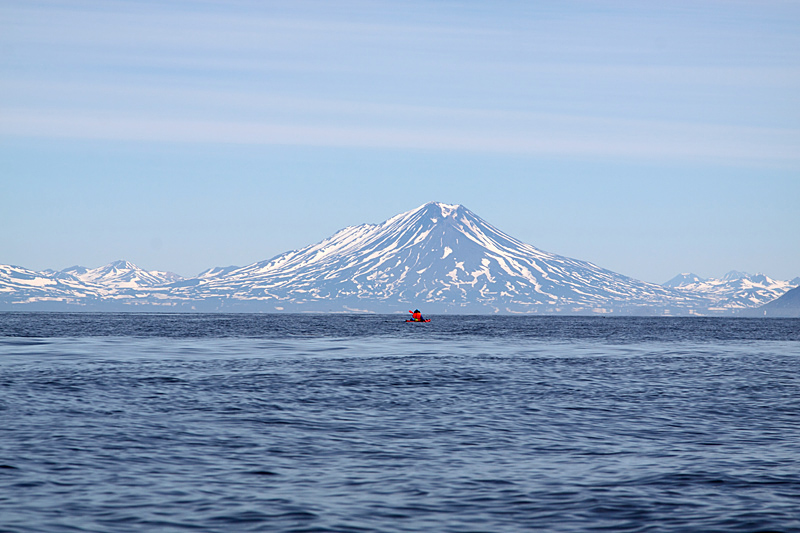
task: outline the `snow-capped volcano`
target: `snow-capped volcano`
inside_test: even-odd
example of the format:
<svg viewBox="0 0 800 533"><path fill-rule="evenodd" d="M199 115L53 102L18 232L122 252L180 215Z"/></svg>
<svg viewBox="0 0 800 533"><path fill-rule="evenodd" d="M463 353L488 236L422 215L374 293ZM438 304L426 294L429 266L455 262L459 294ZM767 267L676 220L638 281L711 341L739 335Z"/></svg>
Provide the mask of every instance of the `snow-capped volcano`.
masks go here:
<svg viewBox="0 0 800 533"><path fill-rule="evenodd" d="M536 312L605 312L612 309L632 312L650 306L689 308L702 306L703 300L618 274L589 263L545 252L511 237L492 226L463 206L432 202L381 223L349 227L314 245L215 276L206 274L204 282L191 288L208 297L272 301L275 307L297 309L398 309L423 305L431 312L453 311Z"/></svg>

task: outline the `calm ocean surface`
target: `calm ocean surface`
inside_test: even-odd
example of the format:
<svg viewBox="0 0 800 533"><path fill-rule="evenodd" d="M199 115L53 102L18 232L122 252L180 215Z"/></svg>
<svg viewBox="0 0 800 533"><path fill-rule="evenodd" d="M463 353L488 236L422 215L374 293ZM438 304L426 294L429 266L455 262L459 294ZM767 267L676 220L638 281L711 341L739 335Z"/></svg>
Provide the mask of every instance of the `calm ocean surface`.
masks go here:
<svg viewBox="0 0 800 533"><path fill-rule="evenodd" d="M248 531L339 532L693 531L708 532L800 531L800 319L434 317L430 324L406 324L401 316L36 314L0 313L0 532Z"/></svg>

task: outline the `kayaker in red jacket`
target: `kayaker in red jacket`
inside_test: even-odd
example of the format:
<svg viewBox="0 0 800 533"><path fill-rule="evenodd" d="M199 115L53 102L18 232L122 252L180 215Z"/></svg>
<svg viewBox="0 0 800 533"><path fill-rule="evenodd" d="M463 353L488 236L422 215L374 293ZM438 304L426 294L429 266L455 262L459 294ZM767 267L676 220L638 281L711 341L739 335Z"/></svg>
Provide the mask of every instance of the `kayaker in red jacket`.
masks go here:
<svg viewBox="0 0 800 533"><path fill-rule="evenodd" d="M424 320L422 316L420 311L418 309L414 311L408 311L413 314L412 315L412 320L414 321L421 322Z"/></svg>

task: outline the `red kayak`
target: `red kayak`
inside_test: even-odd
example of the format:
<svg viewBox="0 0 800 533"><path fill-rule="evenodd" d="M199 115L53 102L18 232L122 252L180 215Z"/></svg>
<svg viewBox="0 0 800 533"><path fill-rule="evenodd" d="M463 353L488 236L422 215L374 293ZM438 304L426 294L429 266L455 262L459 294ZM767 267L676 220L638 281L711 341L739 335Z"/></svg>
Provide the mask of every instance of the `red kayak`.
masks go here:
<svg viewBox="0 0 800 533"><path fill-rule="evenodd" d="M423 320L405 320L405 322L419 322L417 323L425 322L429 322L432 320L430 319L425 319Z"/></svg>

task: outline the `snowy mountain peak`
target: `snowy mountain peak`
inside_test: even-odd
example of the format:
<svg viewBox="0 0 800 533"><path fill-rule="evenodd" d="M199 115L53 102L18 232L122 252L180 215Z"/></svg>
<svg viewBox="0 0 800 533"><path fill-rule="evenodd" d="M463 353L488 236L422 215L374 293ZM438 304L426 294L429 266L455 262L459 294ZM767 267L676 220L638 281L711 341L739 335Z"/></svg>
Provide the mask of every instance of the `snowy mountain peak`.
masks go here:
<svg viewBox="0 0 800 533"><path fill-rule="evenodd" d="M442 217L446 218L452 215L454 217L456 216L456 212L463 207L457 204L447 204L435 202L430 203L435 206L440 210Z"/></svg>
<svg viewBox="0 0 800 533"><path fill-rule="evenodd" d="M132 263L126 260L117 260L104 267L105 268L118 271L123 270L136 270L139 268Z"/></svg>
<svg viewBox="0 0 800 533"><path fill-rule="evenodd" d="M69 267L60 271L59 273L64 274L72 274L78 276L86 273L89 269L83 266L75 265L76 266Z"/></svg>
<svg viewBox="0 0 800 533"><path fill-rule="evenodd" d="M746 278L750 275L746 272L733 270L725 274L721 279L725 281L733 281Z"/></svg>
<svg viewBox="0 0 800 533"><path fill-rule="evenodd" d="M448 220L455 220L461 218L479 218L463 206L456 204L446 204L438 202L429 202L415 209L396 215L382 224L389 224L400 223L407 224L416 223L422 220L429 220L435 224L441 221Z"/></svg>
<svg viewBox="0 0 800 533"><path fill-rule="evenodd" d="M775 282L775 280L773 280L767 276L761 273L757 273L757 274L749 276L750 281L757 284L767 285L771 284Z"/></svg>
<svg viewBox="0 0 800 533"><path fill-rule="evenodd" d="M675 288L684 286L696 283L700 283L705 281L705 279L700 277L693 273L681 273L663 284L663 286L668 287Z"/></svg>

